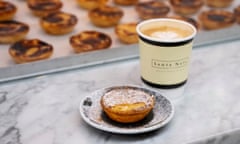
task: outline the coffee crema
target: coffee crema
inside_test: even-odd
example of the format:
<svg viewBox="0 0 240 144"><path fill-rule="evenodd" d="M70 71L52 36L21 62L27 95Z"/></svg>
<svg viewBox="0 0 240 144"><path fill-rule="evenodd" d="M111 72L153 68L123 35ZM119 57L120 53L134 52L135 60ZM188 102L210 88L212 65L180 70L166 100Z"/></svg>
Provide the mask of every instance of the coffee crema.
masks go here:
<svg viewBox="0 0 240 144"><path fill-rule="evenodd" d="M185 38L191 35L192 35L192 31L191 31L184 29L168 26L157 26L159 27L154 27L142 30L142 33L147 36L154 38L156 38L160 40L165 40L169 41L174 40L172 41L179 39Z"/></svg>

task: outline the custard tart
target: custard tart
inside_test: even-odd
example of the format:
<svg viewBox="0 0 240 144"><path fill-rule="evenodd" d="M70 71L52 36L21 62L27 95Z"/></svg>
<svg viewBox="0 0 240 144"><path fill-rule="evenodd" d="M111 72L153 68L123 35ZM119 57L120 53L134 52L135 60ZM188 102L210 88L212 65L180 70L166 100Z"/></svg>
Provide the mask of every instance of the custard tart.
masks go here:
<svg viewBox="0 0 240 144"><path fill-rule="evenodd" d="M191 24L198 30L200 30L200 23L198 21L191 17L187 16L177 15L172 15L174 16L169 16L169 18L180 20L182 20Z"/></svg>
<svg viewBox="0 0 240 144"><path fill-rule="evenodd" d="M107 5L105 4L109 1L107 0L77 0L77 2L79 5L81 7L85 9L91 10L92 9L102 6Z"/></svg>
<svg viewBox="0 0 240 144"><path fill-rule="evenodd" d="M118 7L114 6L109 6L105 5L105 6L100 7L90 10L88 14L89 17L91 22L96 26L103 27L109 27L117 25L123 16L124 14L123 10Z"/></svg>
<svg viewBox="0 0 240 144"><path fill-rule="evenodd" d="M112 89L106 92L101 98L101 99L100 103L103 110L109 118L113 120L114 121L122 123L131 123L139 121L143 119L150 113L153 108L155 103L155 99L154 96L141 90L129 87L130 88L125 88L117 87L114 89Z"/></svg>
<svg viewBox="0 0 240 144"><path fill-rule="evenodd" d="M240 25L240 5L238 6L234 9L234 13L236 18L236 20Z"/></svg>
<svg viewBox="0 0 240 144"><path fill-rule="evenodd" d="M228 7L232 4L233 0L206 0L206 4L211 7L217 8L221 8Z"/></svg>
<svg viewBox="0 0 240 144"><path fill-rule="evenodd" d="M42 17L50 13L60 11L63 5L63 3L59 0L27 0L27 3L29 8L32 12L33 14L37 16Z"/></svg>
<svg viewBox="0 0 240 144"><path fill-rule="evenodd" d="M128 6L129 5L133 5L137 4L139 0L113 0L113 1L115 4Z"/></svg>
<svg viewBox="0 0 240 144"><path fill-rule="evenodd" d="M170 7L166 4L164 2L156 1L149 1L147 2L139 2L135 7L136 10L140 18L144 20L146 19L157 18L166 17L167 15L170 11Z"/></svg>
<svg viewBox="0 0 240 144"><path fill-rule="evenodd" d="M204 0L170 0L170 4L171 4L173 9L175 12L175 13L183 15L188 15L197 13L203 6L204 4Z"/></svg>
<svg viewBox="0 0 240 144"><path fill-rule="evenodd" d="M51 13L45 16L40 19L40 24L43 29L49 34L56 35L61 35L72 32L74 28L78 21L77 17L74 15L69 13L61 12L60 11L58 12Z"/></svg>
<svg viewBox="0 0 240 144"><path fill-rule="evenodd" d="M201 21L203 28L210 30L215 29L219 29L223 28L228 27L234 24L235 20L235 16L232 12L224 10L222 10L218 9L220 10L215 10L203 11L199 16L199 20Z"/></svg>
<svg viewBox="0 0 240 144"><path fill-rule="evenodd" d="M53 47L52 45L38 39L28 39L30 40L25 39L20 41L19 41L10 46L9 51L10 56L11 56L16 63L23 63L35 61L46 59L50 57L53 53Z"/></svg>
<svg viewBox="0 0 240 144"><path fill-rule="evenodd" d="M118 24L115 28L115 32L120 41L124 43L129 44L137 43L138 41L138 35L136 31L136 29L137 23L133 22L131 23L126 23Z"/></svg>
<svg viewBox="0 0 240 144"><path fill-rule="evenodd" d="M0 21L3 21L12 20L15 15L17 11L17 7L13 4L9 2L4 1L0 1Z"/></svg>
<svg viewBox="0 0 240 144"><path fill-rule="evenodd" d="M1 21L0 24L0 43L5 43L5 44L9 43L13 43L20 40L24 39L27 34L28 34L30 28L29 25L24 23L12 20L8 21Z"/></svg>
<svg viewBox="0 0 240 144"><path fill-rule="evenodd" d="M101 32L95 31L91 30L93 31L84 31L70 37L70 43L73 48L73 49L75 53L79 53L91 51L106 49L110 47L112 43L111 37L110 36L106 34Z"/></svg>

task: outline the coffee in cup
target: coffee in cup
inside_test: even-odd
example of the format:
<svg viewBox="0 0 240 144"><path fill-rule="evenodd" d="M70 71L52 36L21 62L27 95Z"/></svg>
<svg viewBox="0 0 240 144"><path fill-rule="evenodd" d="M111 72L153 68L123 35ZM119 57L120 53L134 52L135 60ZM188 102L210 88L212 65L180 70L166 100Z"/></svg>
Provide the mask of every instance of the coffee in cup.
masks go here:
<svg viewBox="0 0 240 144"><path fill-rule="evenodd" d="M172 88L180 86L187 82L188 72L192 47L194 37L197 31L195 27L188 23L184 21L172 19L162 18L157 19L153 19L147 20L142 22L137 25L137 30L139 37L140 59L140 71L142 80L147 84L154 87L165 88Z"/></svg>

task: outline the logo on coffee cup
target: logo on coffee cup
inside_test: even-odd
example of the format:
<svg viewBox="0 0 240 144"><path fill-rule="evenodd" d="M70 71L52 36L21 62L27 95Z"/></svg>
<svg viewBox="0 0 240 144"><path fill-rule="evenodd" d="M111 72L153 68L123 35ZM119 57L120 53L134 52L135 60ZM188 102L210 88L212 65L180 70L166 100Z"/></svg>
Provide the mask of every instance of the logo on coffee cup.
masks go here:
<svg viewBox="0 0 240 144"><path fill-rule="evenodd" d="M162 60L152 59L152 67L158 69L170 71L174 71L179 69L188 65L189 58L186 57L186 58L175 60Z"/></svg>

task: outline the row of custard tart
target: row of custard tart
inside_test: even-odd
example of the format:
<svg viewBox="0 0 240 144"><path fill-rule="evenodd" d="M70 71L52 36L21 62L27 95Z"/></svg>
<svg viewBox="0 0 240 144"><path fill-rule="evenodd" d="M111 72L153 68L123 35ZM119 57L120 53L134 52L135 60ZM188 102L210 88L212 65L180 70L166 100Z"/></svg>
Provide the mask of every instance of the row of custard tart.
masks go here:
<svg viewBox="0 0 240 144"><path fill-rule="evenodd" d="M138 41L136 32L135 28L137 23L133 22L132 23L120 24L120 21L124 14L123 10L115 6L111 6L105 5L98 7L94 6L97 5L93 2L100 2L97 4L105 4L106 0L102 0L98 1L83 1L85 6L89 8L88 6L92 7L96 7L88 11L88 16L90 20L95 26L102 27L115 27L115 32L117 36L120 40L121 41L128 44L135 43ZM72 31L77 22L77 17L72 14L71 14L60 12L60 4L61 4L59 0L54 0L51 4L52 6L54 2L59 4L56 4L56 8L54 8L50 11L56 10L55 11L50 13L51 14L40 14L39 10L37 16L41 15L40 16L40 23L42 27L47 33L55 35L68 33ZM36 0L29 0L28 5L32 4L34 6L33 1L35 1L35 5L39 5L44 6L45 0L36 2ZM34 11L33 6L29 6L29 7L33 12L36 16L36 11ZM51 2L49 0L45 6ZM120 3L122 2L116 1L116 3ZM29 4L29 1L33 3ZM128 3L132 3L129 0ZM41 8L44 9L44 7Z"/></svg>
<svg viewBox="0 0 240 144"><path fill-rule="evenodd" d="M28 0L27 3L29 8L32 10L33 14L40 17L40 24L41 26L48 34L57 35L65 34L71 32L77 23L77 17L74 15L69 13L63 12L60 11L62 5L61 1L57 0L48 1L44 0L40 1L32 0ZM123 11L115 7L106 6L100 10L97 10L89 12L89 16L93 23L96 25L104 27L113 26L117 25L119 21L123 15ZM9 41L3 41L0 43L11 43L15 41L16 40L13 40ZM6 22L6 19L5 22L1 25L6 25L10 23L11 21ZM9 3L8 4L14 7L16 13L16 8L13 4ZM28 31L25 31L25 35L18 39L16 41L20 39L25 36ZM109 16L104 16L107 12L111 14L106 14ZM12 13L11 15L12 17L8 20L12 19L13 15ZM11 23L16 23L18 22L13 22ZM108 20L103 20L103 19L107 19ZM25 26L28 24L24 24ZM5 2L0 2L3 3Z"/></svg>
<svg viewBox="0 0 240 144"><path fill-rule="evenodd" d="M0 8L1 6L0 17L2 18L0 21L0 43L7 44L11 44L9 48L9 53L10 55L16 63L24 63L29 62L46 59L52 56L54 49L51 44L38 39L25 39L30 29L29 25L25 23L12 20L17 10L16 6L10 2L0 1ZM77 22L77 17L71 14L59 11L60 6L61 8L61 3L56 3L60 1L53 1L55 5L53 6L51 2L43 1L35 1L29 0L28 3L29 7L37 9L33 11L34 15L40 16L40 24L45 31L50 34L57 35L64 34L68 33L72 31ZM95 32L83 32L77 35L80 37L71 37L70 43L76 52L81 52L107 48L111 45L111 40L109 36L101 33L93 31ZM55 6L57 6L55 10L51 9ZM41 10L45 9L49 9L42 12ZM86 38L86 33L89 33ZM42 2L39 6L39 2ZM82 34L85 37L81 37ZM93 47L90 50L89 47ZM105 39L102 38L105 36Z"/></svg>
<svg viewBox="0 0 240 144"><path fill-rule="evenodd" d="M41 25L46 32L50 34L64 34L72 31L73 27L76 25L77 19L73 14L63 13L59 12L63 4L60 0L44 1L28 0L27 2L29 7L35 15L43 17L41 20ZM92 23L97 26L102 27L109 27L117 25L123 16L123 12L120 8L111 6L103 5L105 6L95 8L89 11L88 15ZM142 19L147 19L151 18L164 17L168 13L170 8L162 2L156 1L151 1L147 2L141 2L136 4L136 9ZM186 13L187 10L193 14L193 10L197 11L203 4L202 0L192 0L191 2L178 0L178 1L171 0L172 5L179 7L179 12L181 8L186 11L182 13ZM211 12L214 18L209 20L214 20L218 17L223 17L217 22L225 21L227 20L221 20L225 18L225 17L227 12L213 12ZM204 22L206 21L201 19L205 28L209 29ZM54 30L60 28L63 27L63 31ZM51 15L45 16L49 13L56 13ZM67 24L63 21L71 21ZM81 1L87 4L89 4L85 1ZM97 0L90 2L97 2ZM231 22L234 20L230 20Z"/></svg>
<svg viewBox="0 0 240 144"><path fill-rule="evenodd" d="M59 34L63 34L71 32L73 28L77 23L77 19L74 15L62 12L58 9L59 10L49 12L49 14L42 14L44 15L34 13L36 15L40 16L40 21L41 25L46 32L50 34L58 35ZM29 30L29 26L23 23L14 21L8 21L4 20L0 25L1 25L3 31L2 32L3 37L0 38L0 43L13 43L22 39L23 39ZM110 21L110 26L117 25L115 28L115 31L120 40L126 43L137 43L137 36L135 28L137 23L122 24L118 24L119 18L118 18L117 22L111 22ZM205 13L206 17L213 21L207 25L213 25L207 28L209 29L215 29L217 25L219 28L228 26L232 24L235 20L234 16L230 13L218 10L219 11L210 11L207 13ZM121 17L123 12L115 7L105 6L100 8L96 8L88 12L90 18L90 12L99 14L97 18L101 17L102 14L106 14L108 12L113 12L112 18ZM157 2L148 2L142 7L146 7L146 5L150 5L154 7L162 6L167 7L160 2L156 3ZM75 50L76 53L87 51L94 50L94 48L89 48L89 46L83 50ZM193 19L188 19L182 16L175 17L173 18L182 19L194 23ZM236 17L239 16L239 7L235 9L235 13ZM8 26L14 29L9 31L6 36L6 31ZM29 5L34 0L29 0L28 3ZM102 25L97 23L101 20L98 20L95 25ZM136 7L141 5L143 3L138 3ZM104 23L102 27L108 27L109 25L104 25ZM75 49L76 49L76 45L72 45ZM3 3L11 4L12 3L2 2ZM105 48L110 46L109 43ZM195 25L197 28L197 24L195 21ZM103 9L104 12L101 12L101 9ZM56 0L52 2L58 2ZM44 5L41 5L43 9ZM64 24L60 24L58 23L66 23ZM204 16L201 17L204 19ZM16 62L19 63L21 62Z"/></svg>
<svg viewBox="0 0 240 144"><path fill-rule="evenodd" d="M41 1L32 0L28 0L27 2L29 7L33 12L36 15L41 16L40 23L42 27L47 33L54 34L63 34L68 33L72 31L74 26L77 24L77 17L72 14L61 12L59 11L62 6L62 4L60 1L56 0L49 1L45 0ZM0 43L12 43L22 39L26 36L29 31L30 28L28 24L18 21L14 20L14 17L17 11L17 7L13 4L9 2L4 1L0 1L0 23L1 31Z"/></svg>
<svg viewBox="0 0 240 144"><path fill-rule="evenodd" d="M88 15L93 24L97 25L95 26L106 27L113 26L117 24L123 16L123 12L120 8L111 6L106 6L107 0L77 0L80 6L86 8L90 10ZM212 7L226 7L230 5L233 1L233 0L192 0L170 0L169 2L171 6L176 13L181 15L190 14L196 13L205 3ZM170 10L170 6L167 5L163 2L157 1L139 2L135 0L133 1L128 1L129 4L135 4L136 11L137 11L141 19L147 19L152 18L163 17L167 15ZM50 13L60 11L63 5L63 3L59 0L40 0L42 1L34 0L27 0L27 5L35 15L42 17ZM11 5L12 17L16 11L16 7L13 5ZM115 3L124 5L124 0L114 0Z"/></svg>
<svg viewBox="0 0 240 144"><path fill-rule="evenodd" d="M44 41L37 39L24 39L13 43L10 47L9 49L9 53L10 55L16 63L24 63L29 62L46 59L51 57L53 53L54 49L53 45ZM110 47L112 43L111 39L107 34L96 31L84 31L80 33L72 36L71 36L69 40L70 44L75 52L78 53L90 51L97 50L105 49Z"/></svg>
<svg viewBox="0 0 240 144"><path fill-rule="evenodd" d="M114 6L103 5L107 2L102 0L103 6L90 9L88 12L88 16L90 20L95 26L104 27L109 27L116 26L120 21L124 14L123 10L121 10L121 8ZM229 11L221 10L211 10L200 13L199 19L203 28L208 29L217 29L232 25L237 17L238 16L237 12L234 13ZM142 2L136 3L135 7L141 19L148 19L153 18L166 17L170 10L169 6L163 2L157 1L150 1L146 2ZM191 14L195 13L203 6L204 2L203 0L193 0L189 1L177 0L170 0L171 5L172 4L173 8L177 13L182 14ZM219 7L223 7L223 5L215 4L214 6L213 2L217 3L217 1L212 1L211 6ZM228 4L225 0L224 6L228 6L230 5L232 1L228 1L230 2ZM183 21L187 16L179 16L176 18L183 17ZM199 30L200 24L197 24L197 27ZM87 5L88 3L85 1L81 1L83 2ZM91 5L95 1L91 1ZM237 11L237 7L236 9L235 11ZM193 18L192 21L194 21ZM194 22L197 23L199 22Z"/></svg>
<svg viewBox="0 0 240 144"><path fill-rule="evenodd" d="M190 19L189 15L197 13L202 7L205 3L205 0L193 0L189 1L183 0L170 0L170 5L164 2L159 1L155 1L139 2L135 4L135 8L141 20L149 19L154 18L159 18L168 17L177 18L181 17L183 21L185 19ZM239 15L239 14L221 9L211 9L208 11L204 11L200 13L198 18L199 22L197 20L191 19L191 21L196 21L193 23L199 23L194 25L199 29L201 25L205 29L217 29L229 26L233 24ZM95 26L102 27L111 27L117 25L123 16L123 10L120 8L115 6L103 5L103 6L90 9L88 13L90 20ZM218 8L228 6L233 2L228 0L228 4L225 0L221 6L217 0L216 1L206 2L210 7ZM172 16L168 16L168 14L171 10L171 7L177 15ZM207 17L204 16L207 15Z"/></svg>
<svg viewBox="0 0 240 144"><path fill-rule="evenodd" d="M44 1L28 0L27 2L29 7L35 15L42 17L40 21L41 26L47 33L55 35L64 34L68 33L72 31L77 22L76 16L68 13L60 12L60 10L63 4L60 0ZM235 9L235 15L230 12L221 10L213 10L200 14L199 18L202 23L203 27L207 29L215 29L224 27L230 25L234 23L235 19L239 20L238 8ZM89 11L89 17L93 24L97 26L104 27L114 26L118 24L120 20L123 15L123 12L119 7L106 6L95 8ZM162 2L156 1L150 1L148 2L136 3L136 9L139 13L139 14L142 19L146 19L158 17L164 17L169 11L169 7ZM189 2L178 0L177 2L171 1L170 2L177 6L178 3L179 7L181 2L186 5L192 5L192 7L200 6L200 0L193 0ZM186 20L190 20L195 23L194 25L199 29L199 24L193 19L188 18L184 16L174 16L171 18L174 18ZM16 13L16 7L6 2L2 2L1 6L2 5L7 5L7 7L11 7L12 11L11 16L12 18L15 11ZM118 30L115 31L120 40L126 43L133 43L131 42L127 42L121 39L124 39L119 35ZM128 30L132 33L134 31L132 28ZM119 30L119 26L115 28ZM188 8L184 9L187 10Z"/></svg>
<svg viewBox="0 0 240 144"><path fill-rule="evenodd" d="M9 49L9 53L16 63L22 63L34 61L48 58L52 55L53 51L53 46L48 43L38 39L24 39L28 32L30 28L27 24L20 22L12 20L5 20L0 22L0 27L1 31L0 32L1 36L0 39L0 43L10 43L12 44ZM106 34L100 32L94 31L85 31L73 36L69 40L76 53L103 49L111 47L112 42L111 38ZM40 16L40 23L42 27L47 33L55 35L63 34L71 32L73 28L77 22L77 18L73 15L59 11L54 11L56 12L51 12ZM39 17L39 12L37 14ZM36 16L36 12L34 13Z"/></svg>

